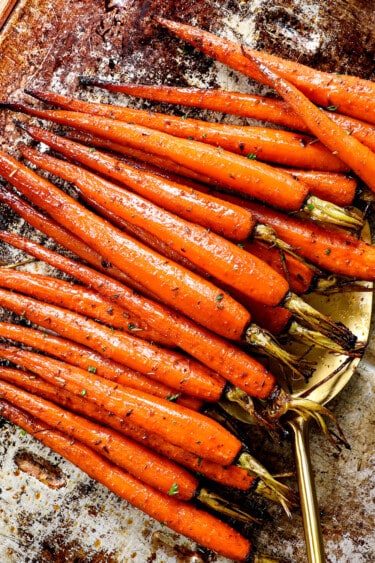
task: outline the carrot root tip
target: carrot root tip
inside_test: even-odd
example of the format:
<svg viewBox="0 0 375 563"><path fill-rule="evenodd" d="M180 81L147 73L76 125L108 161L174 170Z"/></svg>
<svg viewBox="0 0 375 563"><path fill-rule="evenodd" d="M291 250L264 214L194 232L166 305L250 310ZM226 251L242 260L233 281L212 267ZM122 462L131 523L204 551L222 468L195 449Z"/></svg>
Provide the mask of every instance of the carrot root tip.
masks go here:
<svg viewBox="0 0 375 563"><path fill-rule="evenodd" d="M314 364L308 360L304 360L302 357L292 354L280 346L280 345L273 335L263 329L252 323L248 328L245 334L245 339L247 343L256 348L268 356L278 360L292 372L294 378L308 380L312 375L314 368Z"/></svg>
<svg viewBox="0 0 375 563"><path fill-rule="evenodd" d="M197 498L201 503L222 514L243 522L250 522L261 525L263 521L240 508L240 507L232 502L230 502L217 494L202 487L198 493Z"/></svg>
<svg viewBox="0 0 375 563"><path fill-rule="evenodd" d="M302 324L324 335L331 340L343 350L350 351L354 349L357 339L355 335L342 323L336 321L318 311L296 294L290 293L284 301L283 306L287 308Z"/></svg>
<svg viewBox="0 0 375 563"><path fill-rule="evenodd" d="M295 415L303 417L305 419L312 418L318 425L334 447L341 449L341 445L350 450L350 446L347 441L334 413L324 406L312 400L301 397L292 397L282 389L278 396L272 403L267 405L267 411L270 418L275 418L278 420L288 412L293 412ZM326 419L331 420L336 428L337 433L330 431L327 425Z"/></svg>
<svg viewBox="0 0 375 563"><path fill-rule="evenodd" d="M363 342L356 342L354 349L346 350L320 332L309 329L298 324L297 322L293 321L289 327L288 334L300 342L305 343L310 346L317 346L327 350L330 352L351 357L362 357L365 345Z"/></svg>
<svg viewBox="0 0 375 563"><path fill-rule="evenodd" d="M334 204L323 200L315 196L310 196L306 201L302 210L313 219L332 224L345 228L354 229L361 229L364 224L364 220L357 212Z"/></svg>
<svg viewBox="0 0 375 563"><path fill-rule="evenodd" d="M292 508L298 506L297 495L295 491L286 485L280 482L272 476L270 472L252 456L249 453L245 452L240 455L238 460L238 464L241 468L246 470L251 475L257 476L265 485L269 489L268 498L272 498L272 500L277 501L282 505L287 515L291 518L291 512Z"/></svg>

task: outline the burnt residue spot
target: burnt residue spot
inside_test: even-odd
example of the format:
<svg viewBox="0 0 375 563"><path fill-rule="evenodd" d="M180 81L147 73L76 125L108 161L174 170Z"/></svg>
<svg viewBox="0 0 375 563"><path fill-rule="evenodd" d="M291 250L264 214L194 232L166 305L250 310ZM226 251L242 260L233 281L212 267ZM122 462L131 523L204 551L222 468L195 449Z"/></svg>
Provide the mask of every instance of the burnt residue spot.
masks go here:
<svg viewBox="0 0 375 563"><path fill-rule="evenodd" d="M19 450L14 457L14 462L20 470L37 479L42 483L52 489L59 489L66 486L66 477L59 467L50 463L49 461L26 450Z"/></svg>
<svg viewBox="0 0 375 563"><path fill-rule="evenodd" d="M197 546L197 550L192 550L191 548L184 544L180 536L170 531L157 531L152 534L151 541L153 552L152 556L147 561L147 563L151 563L155 560L157 551L161 550L170 557L173 557L176 563L212 563L217 560L217 555L210 551Z"/></svg>
<svg viewBox="0 0 375 563"><path fill-rule="evenodd" d="M360 11L356 3L339 0L319 4L313 3L309 6L297 0L268 0L263 2L255 17L255 27L258 31L256 47L283 57L294 59L301 63L316 67L326 71L346 72L354 67L357 75L367 78L373 78L374 68L375 40L373 6L363 4Z"/></svg>
<svg viewBox="0 0 375 563"><path fill-rule="evenodd" d="M69 541L69 531L65 530L66 533L61 532L52 534L43 540L40 552L36 557L30 559L30 563L39 563L43 560L43 563L118 563L117 557L108 551L99 549L94 553L80 545L77 541Z"/></svg>

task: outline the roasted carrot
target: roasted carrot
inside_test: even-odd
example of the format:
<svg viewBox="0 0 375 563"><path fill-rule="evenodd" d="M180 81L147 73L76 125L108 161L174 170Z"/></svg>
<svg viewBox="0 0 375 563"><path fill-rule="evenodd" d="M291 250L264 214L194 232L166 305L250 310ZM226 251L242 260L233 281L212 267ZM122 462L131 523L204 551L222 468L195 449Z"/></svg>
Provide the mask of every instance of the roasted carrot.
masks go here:
<svg viewBox="0 0 375 563"><path fill-rule="evenodd" d="M314 138L309 135L272 128L256 126L246 126L207 122L202 120L186 118L109 104L88 102L51 92L33 91L33 96L68 110L106 117L129 123L133 123L153 129L165 132L178 137L192 139L215 146L246 157L250 155L261 161L292 167L342 172L350 170L339 159Z"/></svg>
<svg viewBox="0 0 375 563"><path fill-rule="evenodd" d="M325 73L301 64L263 52L247 49L250 55L258 57L261 62L293 83L313 101L324 107L336 107L340 113L370 122L375 124L375 103L374 98L375 88L373 82L356 77L343 74ZM242 46L226 39L212 34L196 27L158 17L157 22L180 38L206 54L237 71L256 80L269 84L269 80L252 65L242 51Z"/></svg>
<svg viewBox="0 0 375 563"><path fill-rule="evenodd" d="M23 370L8 367L0 366L0 379L8 382L27 391L89 418L116 430L137 441L197 473L226 486L244 490L249 490L256 486L257 477L248 474L246 470L235 465L223 466L206 460L166 441L158 435L117 416L98 406L88 401L82 396L77 396L62 388L58 387L31 373Z"/></svg>
<svg viewBox="0 0 375 563"><path fill-rule="evenodd" d="M99 354L87 347L80 345L73 341L64 339L48 332L10 323L0 322L0 336L36 349L71 364L123 385L169 400L174 400L183 405L199 410L203 405L199 400L179 394L161 383L149 378Z"/></svg>
<svg viewBox="0 0 375 563"><path fill-rule="evenodd" d="M286 352L275 346L276 342L272 340L272 348L264 345L271 342L269 337L258 338L261 333L260 327L271 334L277 336L284 332L288 331L294 316L285 308L268 306L251 299L240 292L234 292L235 298L251 311L253 321L251 327L255 322L258 327L254 332L249 329L246 334L256 334L257 338L250 339L253 346L257 345L258 351L270 355L271 350L276 353L281 352L282 356L277 356L280 361L281 357L285 362ZM185 267L203 276L207 274L202 271L194 264L190 262L184 257L176 254L174 250L146 231L138 227L131 226L93 201L87 198L87 203L101 215L108 219L118 226L126 230L130 234L149 246L157 250L168 258L177 261ZM279 250L275 247L267 247L267 251L257 253L289 281L290 286L297 294L306 292L312 289L314 270L310 268L290 255L285 255L285 261L292 262L294 266L291 277L285 274ZM242 243L243 248L251 247L256 250L258 241ZM335 349L329 342L325 341L325 348ZM315 338L316 346L321 339ZM302 369L302 364L299 360L299 368ZM272 259L266 253L274 255ZM275 252L279 259L275 260ZM228 289L224 284L223 289ZM215 279L215 283L221 284ZM346 352L341 348L342 353Z"/></svg>
<svg viewBox="0 0 375 563"><path fill-rule="evenodd" d="M256 67L260 69L262 74L267 78L275 89L294 110L303 119L310 129L329 149L340 157L366 184L373 191L375 191L375 153L351 135L349 135L341 126L334 123L324 114L301 92L297 88L261 63L258 58L253 57L252 60Z"/></svg>
<svg viewBox="0 0 375 563"><path fill-rule="evenodd" d="M152 430L169 441L203 457L222 464L231 464L243 447L240 441L216 422L201 414L169 401L118 384L76 367L55 359L33 352L4 344L0 348L0 356L38 375L57 386L61 386L77 395L84 396L90 401L145 428L152 426Z"/></svg>
<svg viewBox="0 0 375 563"><path fill-rule="evenodd" d="M196 478L176 464L168 461L167 459L153 453L145 448L114 431L68 411L46 400L0 380L0 392L1 398L34 416L42 421L53 429L63 432L85 444L152 487L168 494L174 484L179 485L176 489L176 498L183 500L191 500L197 492L198 482Z"/></svg>
<svg viewBox="0 0 375 563"><path fill-rule="evenodd" d="M294 256L286 253L275 246L270 245L257 240L250 240L243 243L244 250L251 252L268 263L273 268L286 278L289 282L290 287L296 294L308 293L314 289L316 280L319 274L316 269L298 259Z"/></svg>
<svg viewBox="0 0 375 563"><path fill-rule="evenodd" d="M90 284L94 288L116 302L129 308L141 316L146 316L149 323L164 334L174 343L212 369L224 377L234 385L239 387L250 395L265 398L272 394L275 389L276 381L273 375L259 362L231 343L163 306L159 305L128 291L126 287L94 270L60 255L25 238L12 233L0 231L0 239L5 241L71 275L84 283Z"/></svg>
<svg viewBox="0 0 375 563"><path fill-rule="evenodd" d="M279 249L275 247L270 247L255 240L242 243L244 249L251 248L253 254L256 254L287 279L291 287L297 294L307 292L313 288L315 277L314 270L292 256L287 254L284 259L292 265L291 276L280 255ZM243 305L251 311L253 322L272 334L276 336L287 330L294 317L286 308L268 306L251 299L238 290L234 295ZM110 213L87 197L88 204L106 218L110 220L116 225L122 228L152 248L156 249L165 256L180 263L189 269L202 275L206 275L196 265L190 262L184 257L176 254L173 249L143 229L131 226L117 216ZM228 289L224 284L223 289Z"/></svg>
<svg viewBox="0 0 375 563"><path fill-rule="evenodd" d="M310 192L320 198L331 202L343 207L353 205L357 192L358 184L357 177L331 172L324 172L313 170L310 171L285 168L284 171L290 174L295 178L303 182L309 186Z"/></svg>
<svg viewBox="0 0 375 563"><path fill-rule="evenodd" d="M207 478L223 485L241 490L255 492L275 502L287 500L291 507L295 502L295 496L292 490L272 477L268 470L255 459L247 454L242 454L240 460L245 457L247 469L237 465L222 466L183 449L165 440L160 436L133 423L127 419L119 417L88 401L84 397L75 395L63 388L55 386L33 374L19 369L0 366L0 379L8 382L45 399L98 422L115 430L151 449L158 453Z"/></svg>
<svg viewBox="0 0 375 563"><path fill-rule="evenodd" d="M142 483L86 446L55 430L52 430L46 425L6 402L1 401L1 414L15 424L34 436L45 445L77 466L88 475L131 504L175 531L184 535L204 546L234 560L245 561L250 557L252 550L250 542L222 521L189 504L159 492L149 486Z"/></svg>
<svg viewBox="0 0 375 563"><path fill-rule="evenodd" d="M202 171L229 189L241 192L288 211L297 211L302 209L308 213L314 214L324 208L324 220L338 222L344 226L362 225L359 220L343 209L310 195L308 186L294 179L291 175L264 163L244 158L218 147L213 147L197 141L178 138L166 133L108 118L63 110L40 110L20 104L3 104L7 108L83 130L113 141L130 145L169 158L195 170Z"/></svg>
<svg viewBox="0 0 375 563"><path fill-rule="evenodd" d="M5 153L0 152L0 174L25 195L47 212L57 221L63 220L65 227L73 231L106 259L140 283L147 286L151 292L173 308L177 309L203 325L230 338L239 338L250 319L249 313L227 294L225 294L208 281L171 262L133 239L85 208L72 197L65 193L50 182Z"/></svg>
<svg viewBox="0 0 375 563"><path fill-rule="evenodd" d="M327 271L359 280L374 281L375 277L375 248L371 245L342 230L320 225L316 222L288 216L268 207L226 194L216 193L222 197L230 199L249 208L260 223L270 225L281 239L288 243L298 254Z"/></svg>
<svg viewBox="0 0 375 563"><path fill-rule="evenodd" d="M179 353L160 348L137 338L118 331L113 332L111 329L71 311L39 301L30 297L5 290L0 290L0 296L1 304L19 315L23 315L31 321L62 336L89 347L101 354L159 381L176 390L209 401L217 401L222 394L225 384L225 380L201 364Z"/></svg>
<svg viewBox="0 0 375 563"><path fill-rule="evenodd" d="M199 501L217 511L244 521L260 521L234 504L200 486L199 480L188 471L176 463L115 431L74 413L68 411L53 403L0 380L0 390L2 398L48 425L53 430L57 430L84 444L126 471L144 483L165 494L174 496L177 500L190 501Z"/></svg>
<svg viewBox="0 0 375 563"><path fill-rule="evenodd" d="M90 146L92 152L94 146L120 154L122 158L127 158L126 162L132 166L138 166L179 183L186 183L195 190L202 190L202 184L215 185L220 187L220 182L216 182L203 174L199 174L195 171L182 166L172 160L116 143L79 131L72 130L64 132L66 137ZM281 169L308 186L311 193L322 199L343 207L352 205L357 192L357 178L340 173L312 170L304 170L292 168Z"/></svg>
<svg viewBox="0 0 375 563"><path fill-rule="evenodd" d="M73 183L82 192L105 208L125 221L145 229L165 243L170 244L175 251L217 279L226 284L228 288L240 290L246 295L268 305L272 306L280 304L290 289L286 280L260 259L245 251L241 247L198 225L186 221L109 181L73 164L39 152L32 148L24 145L19 145L22 155L31 162L63 179ZM74 143L70 152L74 153L76 144ZM120 162L116 168L122 170Z"/></svg>
<svg viewBox="0 0 375 563"><path fill-rule="evenodd" d="M42 232L66 249L71 251L77 256L93 266L97 270L110 276L114 279L127 285L132 284L133 288L139 291L144 290L143 286L139 284L117 268L113 267L109 262L105 260L81 240L72 233L56 222L52 218L48 217L19 197L15 192L8 189L0 183L0 201L7 204L31 225L38 230Z"/></svg>
<svg viewBox="0 0 375 563"><path fill-rule="evenodd" d="M155 101L189 106L226 113L268 122L294 130L309 133L309 128L305 123L290 107L285 101L269 97L232 91L220 90L212 88L208 89L189 87L182 87L157 84L153 85L143 84L131 84L110 82L91 77L80 77L80 83L85 86L89 85L96 86L111 91L144 98ZM371 149L375 151L375 127L365 121L365 116L362 116L363 121L340 114L334 111L324 110L330 119L342 127Z"/></svg>
<svg viewBox="0 0 375 563"><path fill-rule="evenodd" d="M85 263L89 264L97 271L103 274L105 279L120 282L124 290L134 295L134 291L130 291L129 288L155 299L142 284L137 282L106 261L96 252L63 226L50 217L31 205L19 196L15 191L1 185L0 182L0 201L5 203L21 216L22 218L35 228L48 236L64 248L71 251L78 257L84 260ZM156 341L167 346L171 345L170 341L163 339L163 335L159 334ZM142 326L147 327L147 323L143 315ZM69 261L72 265L76 262ZM88 281L85 285L90 285Z"/></svg>
<svg viewBox="0 0 375 563"><path fill-rule="evenodd" d="M153 172L181 183L185 183L195 189L199 183L215 185L215 181L208 177L169 159L165 157L160 156L122 144L113 142L90 133L74 129L70 129L63 132L65 137L89 146L93 151L96 147L105 149L107 152L116 153L123 159L131 165L136 166L140 166L144 169L148 169Z"/></svg>
<svg viewBox="0 0 375 563"><path fill-rule="evenodd" d="M75 283L52 277L30 272L13 270L0 267L0 288L15 289L20 292L79 313L102 323L114 329L122 331L152 342L158 342L158 333L145 329L140 319L99 294L91 289Z"/></svg>
<svg viewBox="0 0 375 563"><path fill-rule="evenodd" d="M162 208L175 214L189 221L200 225L229 239L238 240L244 240L250 236L253 225L251 214L236 206L226 205L221 200L204 193L167 180L147 171L138 170L122 161L101 152L93 151L85 146L34 126L26 126L26 131L34 139L45 142L66 156L73 157L75 161L82 163L114 180L121 182L133 191Z"/></svg>

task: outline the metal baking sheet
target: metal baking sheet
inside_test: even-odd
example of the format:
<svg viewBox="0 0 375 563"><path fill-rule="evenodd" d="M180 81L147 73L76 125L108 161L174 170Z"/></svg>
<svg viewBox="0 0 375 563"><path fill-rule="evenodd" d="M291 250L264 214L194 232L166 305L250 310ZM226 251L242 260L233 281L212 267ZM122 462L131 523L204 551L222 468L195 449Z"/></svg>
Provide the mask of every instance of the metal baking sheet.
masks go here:
<svg viewBox="0 0 375 563"><path fill-rule="evenodd" d="M324 69L351 72L373 79L375 13L366 0L352 2L332 0L328 2L295 0L290 1L254 0L234 2L230 0L150 2L135 0L64 0L22 0L17 2L0 34L0 82L2 99L20 99L26 87L43 87L96 100L111 101L116 96L93 90L80 91L77 78L80 74L99 75L105 78L200 86L216 86L244 91L255 91L256 86L244 78L213 62L153 27L149 17L154 12L208 28L214 32ZM122 563L154 561L158 563L213 561L224 563L224 559L197 551L196 546L172 533L120 500L67 463L7 423L2 422L0 432L0 558L3 563L47 563L51 562ZM375 561L375 534L374 483L375 467L374 409L375 387L374 381L375 343L373 330L366 353L347 387L329 406L337 413L352 450L337 452L313 427L311 445L328 563L367 563ZM270 507L271 520L248 531L259 550L289 558L293 563L304 563L306 559L301 518L297 512L290 521L279 507ZM53 490L18 469L15 460L20 451L29 451L61 469L66 481L65 487ZM293 470L293 454L289 442L277 446L255 432L253 446L260 459L275 472ZM12 113L0 111L1 146L17 156L16 143L21 134L14 127ZM0 207L1 228L15 228L25 233L26 226L4 208ZM124 97L115 98L122 103L140 106L142 102ZM227 116L204 114L208 118L227 121ZM192 109L174 108L188 115L196 115ZM11 260L3 248L1 260ZM155 104L143 103L145 107L164 108Z"/></svg>

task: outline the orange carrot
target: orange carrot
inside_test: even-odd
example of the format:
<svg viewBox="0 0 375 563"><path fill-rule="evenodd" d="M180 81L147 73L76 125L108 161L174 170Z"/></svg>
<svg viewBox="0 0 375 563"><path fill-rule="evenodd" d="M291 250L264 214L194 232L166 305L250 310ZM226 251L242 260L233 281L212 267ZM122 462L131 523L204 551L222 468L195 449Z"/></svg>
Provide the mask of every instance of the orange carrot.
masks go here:
<svg viewBox="0 0 375 563"><path fill-rule="evenodd" d="M250 55L258 57L261 62L294 84L314 102L324 107L337 107L340 113L375 123L375 103L374 99L375 87L373 82L349 75L322 72L304 65L263 52L248 49L247 51ZM158 17L157 21L164 27L182 39L206 54L226 65L256 80L269 84L269 80L252 65L243 53L241 45L217 36L195 27Z"/></svg>
<svg viewBox="0 0 375 563"><path fill-rule="evenodd" d="M7 104L5 107L57 123L89 132L101 137L169 158L213 178L230 189L236 190L289 211L297 211L303 207L309 195L308 187L295 180L288 174L275 169L267 164L248 159L217 147L212 147L197 141L178 138L162 132L108 118L64 110L40 110L20 104Z"/></svg>
<svg viewBox="0 0 375 563"><path fill-rule="evenodd" d="M199 411L202 403L191 397L176 394L174 390L161 383L151 379L97 353L89 348L47 332L19 325L4 322L0 322L0 336L25 345L41 351L59 359L105 378L126 386L169 400L174 399L179 403Z"/></svg>
<svg viewBox="0 0 375 563"><path fill-rule="evenodd" d="M80 77L80 83L85 86L89 85L96 86L111 91L139 97L155 101L188 106L226 113L268 122L302 132L309 133L309 128L305 123L290 107L287 103L282 100L252 94L214 89L203 89L191 87L182 87L157 84L153 85L143 84L131 84L109 82L91 77ZM363 121L324 109L330 119L345 129L371 149L375 151L375 129L373 125L365 122L365 116L362 116Z"/></svg>
<svg viewBox="0 0 375 563"><path fill-rule="evenodd" d="M0 201L7 204L31 225L51 238L65 248L69 250L99 271L106 274L112 278L128 285L130 284L139 291L144 288L118 269L112 266L109 262L104 260L98 253L94 251L81 240L72 233L56 222L52 218L48 217L19 197L15 192L8 189L0 184Z"/></svg>
<svg viewBox="0 0 375 563"><path fill-rule="evenodd" d="M26 318L44 328L52 330L61 336L90 347L99 353L161 382L174 389L208 401L217 401L222 394L225 384L225 380L199 363L179 353L160 348L137 338L118 331L113 332L111 329L71 311L39 301L30 297L0 289L0 299L1 305Z"/></svg>
<svg viewBox="0 0 375 563"><path fill-rule="evenodd" d="M272 306L280 304L289 290L288 283L263 261L245 251L241 247L198 225L185 221L138 196L78 166L37 151L29 147L22 145L20 149L23 156L34 164L74 184L82 192L125 221L145 229L167 244L171 245L176 252L186 258L217 279L225 283L227 287L242 291L246 295L263 303ZM69 152L74 153L75 143Z"/></svg>
<svg viewBox="0 0 375 563"><path fill-rule="evenodd" d="M342 230L320 225L316 222L305 219L303 220L283 214L271 208L226 194L220 194L224 199L228 198L249 208L260 223L270 225L274 230L279 238L291 245L300 255L325 270L341 275L360 280L375 281L375 248L371 245Z"/></svg>
<svg viewBox="0 0 375 563"><path fill-rule="evenodd" d="M268 246L266 251L260 252L256 241L251 242L242 243L243 249L251 248L253 254L257 255L268 263L287 279L291 287L297 294L309 291L312 287L314 272L295 258L292 262L292 256L286 256L285 260L294 263L292 276L285 275L285 270L278 249ZM286 330L293 317L289 311L282 307L270 307L251 298L238 291L233 293L236 299L244 305L251 313L253 322L274 335L279 335ZM194 264L190 262L184 257L176 254L174 250L169 246L139 227L135 228L100 206L89 198L85 198L89 205L101 215L111 221L116 225L124 229L130 234L149 246L157 250L168 258L176 261L192 271L204 276L206 273L202 271ZM270 252L272 258L266 255ZM215 279L215 283L221 284ZM275 254L279 257L277 261ZM227 290L224 284L223 289Z"/></svg>
<svg viewBox="0 0 375 563"><path fill-rule="evenodd" d="M246 157L250 155L258 160L293 167L341 172L350 170L340 160L312 137L304 134L257 126L245 126L206 122L201 120L186 118L108 104L88 102L50 92L34 91L33 96L68 110L106 117L143 126L168 133L181 138L191 138L226 150Z"/></svg>
<svg viewBox="0 0 375 563"><path fill-rule="evenodd" d="M80 281L90 285L94 289L137 314L142 318L146 317L149 324L166 336L169 340L212 369L236 386L242 389L250 395L265 398L272 394L275 390L276 381L273 375L259 362L228 341L207 330L181 315L128 290L126 287L94 270L58 254L42 246L16 234L0 231L0 239L50 264Z"/></svg>
<svg viewBox="0 0 375 563"><path fill-rule="evenodd" d="M199 174L192 170L182 166L169 159L160 157L151 153L138 150L131 147L112 142L80 131L71 130L64 133L66 137L90 146L91 150L95 147L100 147L119 154L126 158L125 162L131 166L140 167L179 183L185 183L195 190L202 190L202 184L215 185L220 186L220 182L216 182L203 174ZM304 170L292 168L283 168L281 169L308 186L311 193L322 199L343 207L352 205L357 191L357 179L340 173L312 170Z"/></svg>
<svg viewBox="0 0 375 563"><path fill-rule="evenodd" d="M0 396L4 400L34 416L55 430L59 430L86 445L124 469L143 482L158 490L168 494L175 484L175 497L184 500L191 500L197 492L198 486L198 480L185 470L175 463L171 462L113 430L102 426L87 419L70 412L46 400L0 380Z"/></svg>
<svg viewBox="0 0 375 563"><path fill-rule="evenodd" d="M354 177L332 172L325 172L314 170L300 170L288 168L284 168L283 170L304 183L308 186L311 193L322 199L326 200L343 207L353 205L357 192L358 180Z"/></svg>
<svg viewBox="0 0 375 563"><path fill-rule="evenodd" d="M279 249L264 243L258 240L246 241L242 244L244 249L254 254L265 261L288 280L291 288L297 294L307 293L313 290L317 275L316 269L313 268L299 260L290 254L284 253Z"/></svg>
<svg viewBox="0 0 375 563"><path fill-rule="evenodd" d="M284 258L291 268L291 273L283 262L278 249L255 241L242 243L243 248L264 259L267 263L287 279L292 290L296 293L304 293L313 289L315 278L314 270L290 255L286 255ZM247 309L251 311L253 322L274 335L279 335L286 330L292 320L293 316L288 310L282 307L270 307L246 296L240 290L233 294ZM122 228L152 248L156 249L168 258L176 261L193 271L202 275L206 275L197 266L174 252L172 248L166 244L162 244L160 240L152 236L146 231L140 228L131 227L117 216L111 214L105 209L101 208L93 201L87 198L89 205L116 225ZM224 284L223 289L228 289Z"/></svg>
<svg viewBox="0 0 375 563"><path fill-rule="evenodd" d="M0 184L0 201L6 204L17 213L31 225L48 236L64 248L71 251L77 256L95 268L94 271L102 273L105 279L120 282L124 292L135 295L129 288L135 291L147 295L152 299L156 299L142 284L135 281L105 260L96 252L57 222L19 197L15 191L5 187ZM173 345L159 333L156 341L167 346ZM143 326L148 327L145 318L142 319ZM68 262L72 265L76 264L73 260ZM90 286L90 281L85 283Z"/></svg>
<svg viewBox="0 0 375 563"><path fill-rule="evenodd" d="M250 236L253 225L250 213L236 206L226 205L220 200L209 195L165 179L161 179L159 175L136 169L122 161L101 152L93 151L85 146L34 126L25 126L27 133L36 140L43 142L67 156L71 157L75 160L112 179L120 182L136 193L166 210L171 212L189 221L200 225L227 238L235 240L244 240Z"/></svg>
<svg viewBox="0 0 375 563"><path fill-rule="evenodd" d="M276 90L290 105L294 110L303 119L310 129L330 150L336 154L369 186L372 191L375 191L375 153L373 152L354 137L348 134L341 126L334 123L301 92L294 86L259 62L259 58L252 58L255 64L267 78Z"/></svg>
<svg viewBox="0 0 375 563"><path fill-rule="evenodd" d="M288 211L303 210L314 215L318 212L319 217L327 222L331 221L342 226L361 226L362 222L350 212L328 202L322 201L309 193L308 187L288 174L265 163L247 159L218 147L213 147L197 141L178 138L166 133L108 118L63 110L39 110L20 104L7 104L2 106L65 125L84 130L112 141L130 145L171 159L195 170L201 171L229 189L241 192Z"/></svg>
<svg viewBox="0 0 375 563"><path fill-rule="evenodd" d="M179 405L115 383L55 359L34 352L3 344L0 347L0 357L35 373L44 379L92 402L119 416L124 417L146 429L151 425L154 432L163 437L168 441L213 461L224 465L232 463L242 448L241 442L219 424L206 416Z"/></svg>
<svg viewBox="0 0 375 563"><path fill-rule="evenodd" d="M62 388L55 386L39 377L27 372L8 367L0 366L0 378L39 396L96 421L118 431L182 465L210 479L226 486L248 491L257 485L258 478L248 474L246 470L235 465L223 466L213 463L164 440L158 435L117 416L89 402L82 396L78 397Z"/></svg>
<svg viewBox="0 0 375 563"><path fill-rule="evenodd" d="M158 333L145 329L138 317L133 316L113 302L90 289L77 284L48 276L30 272L11 270L7 268L0 268L0 288L15 289L20 292L79 313L111 327L152 342L158 341Z"/></svg>
<svg viewBox="0 0 375 563"><path fill-rule="evenodd" d="M73 231L107 260L148 288L164 302L205 326L233 338L241 334L248 323L250 316L248 312L227 294L225 294L208 281L171 262L125 234L85 208L73 198L7 154L0 152L0 174L36 204L46 211L57 221L63 220L65 227Z"/></svg>
<svg viewBox="0 0 375 563"><path fill-rule="evenodd" d="M167 526L206 547L234 560L243 561L248 559L252 550L250 542L226 524L213 516L186 503L165 495L142 483L95 452L77 441L72 442L70 438L60 432L52 430L46 425L4 401L1 404L1 412L3 416L35 437L45 445L74 464L91 477L131 504Z"/></svg>

